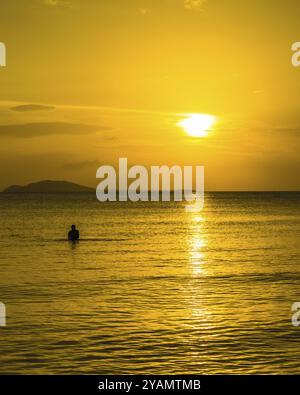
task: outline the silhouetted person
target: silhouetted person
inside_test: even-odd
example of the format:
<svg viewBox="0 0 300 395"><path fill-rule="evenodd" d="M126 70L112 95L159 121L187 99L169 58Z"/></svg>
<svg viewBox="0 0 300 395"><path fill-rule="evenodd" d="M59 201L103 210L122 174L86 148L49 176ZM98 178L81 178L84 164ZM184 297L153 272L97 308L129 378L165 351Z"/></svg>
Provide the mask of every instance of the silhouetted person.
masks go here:
<svg viewBox="0 0 300 395"><path fill-rule="evenodd" d="M71 229L68 233L68 240L72 241L76 241L79 240L79 231L77 230L75 225L73 225L72 224Z"/></svg>

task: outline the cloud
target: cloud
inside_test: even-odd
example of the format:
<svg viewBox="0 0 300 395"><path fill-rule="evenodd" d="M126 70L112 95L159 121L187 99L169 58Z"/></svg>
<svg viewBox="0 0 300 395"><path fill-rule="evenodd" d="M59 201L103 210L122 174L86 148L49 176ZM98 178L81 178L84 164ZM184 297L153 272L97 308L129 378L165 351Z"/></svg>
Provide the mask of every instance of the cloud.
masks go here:
<svg viewBox="0 0 300 395"><path fill-rule="evenodd" d="M46 122L44 123L34 123L20 124L4 125L0 125L0 136L4 136L22 138L27 138L40 136L63 135L76 135L80 134L93 133L102 130L109 130L109 128L94 125L78 124L74 123L58 122Z"/></svg>
<svg viewBox="0 0 300 395"><path fill-rule="evenodd" d="M148 8L140 8L139 11L139 13L143 16L149 15L151 12L152 11Z"/></svg>
<svg viewBox="0 0 300 395"><path fill-rule="evenodd" d="M38 111L49 110L53 110L56 108L53 106L42 105L36 104L28 104L24 105L18 105L10 108L10 110L15 111Z"/></svg>
<svg viewBox="0 0 300 395"><path fill-rule="evenodd" d="M187 9L197 9L201 7L205 2L207 0L184 0L184 7Z"/></svg>
<svg viewBox="0 0 300 395"><path fill-rule="evenodd" d="M43 2L45 5L52 6L61 6L70 5L70 2L62 0L43 0Z"/></svg>
<svg viewBox="0 0 300 395"><path fill-rule="evenodd" d="M84 161L80 161L67 163L63 165L62 164L62 168L72 170L76 170L76 172L79 168L81 170L84 168L89 168L94 167L95 169L99 167L100 165L100 161L96 160L86 160Z"/></svg>

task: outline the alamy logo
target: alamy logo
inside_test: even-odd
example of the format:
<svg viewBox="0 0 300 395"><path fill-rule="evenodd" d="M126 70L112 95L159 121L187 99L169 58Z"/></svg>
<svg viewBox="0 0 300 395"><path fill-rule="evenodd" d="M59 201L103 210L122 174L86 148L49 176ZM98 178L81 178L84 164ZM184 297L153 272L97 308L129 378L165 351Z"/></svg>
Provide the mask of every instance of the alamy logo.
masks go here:
<svg viewBox="0 0 300 395"><path fill-rule="evenodd" d="M295 302L292 306L292 308L291 309L294 314L292 316L292 325L296 327L300 326L300 302Z"/></svg>
<svg viewBox="0 0 300 395"><path fill-rule="evenodd" d="M6 309L5 304L0 302L0 327L2 327L6 326Z"/></svg>
<svg viewBox="0 0 300 395"><path fill-rule="evenodd" d="M6 65L6 47L4 43L0 42L0 67L5 67Z"/></svg>
<svg viewBox="0 0 300 395"><path fill-rule="evenodd" d="M101 202L110 201L130 201L134 202L141 201L152 201L156 202L161 200L164 201L187 201L194 204L185 205L186 211L194 211L198 212L202 210L204 205L204 166L196 166L195 176L193 177L193 166L184 166L183 169L179 166L175 165L170 168L166 165L160 166L151 166L150 174L145 166L134 166L128 169L127 158L119 158L119 164L118 174L119 182L117 186L117 173L113 166L102 166L97 169L96 178L103 179L99 184L96 190L97 199ZM194 178L195 192L193 186L193 180ZM128 180L132 180L129 186ZM150 186L150 194L149 191L149 184Z"/></svg>
<svg viewBox="0 0 300 395"><path fill-rule="evenodd" d="M299 67L300 65L300 42L295 42L294 44L293 42L292 48L291 48L294 53L291 60L294 67Z"/></svg>

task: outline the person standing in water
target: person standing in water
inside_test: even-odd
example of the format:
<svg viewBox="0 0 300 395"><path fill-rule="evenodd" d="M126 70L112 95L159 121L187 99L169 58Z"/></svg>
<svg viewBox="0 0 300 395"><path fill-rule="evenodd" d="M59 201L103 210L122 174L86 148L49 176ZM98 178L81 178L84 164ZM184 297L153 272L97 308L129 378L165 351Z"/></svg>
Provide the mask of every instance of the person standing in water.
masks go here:
<svg viewBox="0 0 300 395"><path fill-rule="evenodd" d="M76 241L79 240L79 231L77 230L75 225L73 225L72 224L71 229L68 233L68 240L72 241Z"/></svg>

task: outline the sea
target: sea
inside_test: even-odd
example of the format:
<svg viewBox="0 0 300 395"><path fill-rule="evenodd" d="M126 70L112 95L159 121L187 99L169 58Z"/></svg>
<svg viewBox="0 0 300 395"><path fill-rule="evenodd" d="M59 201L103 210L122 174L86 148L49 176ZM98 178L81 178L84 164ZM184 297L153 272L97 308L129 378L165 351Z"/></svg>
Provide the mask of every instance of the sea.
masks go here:
<svg viewBox="0 0 300 395"><path fill-rule="evenodd" d="M0 374L296 374L300 374L300 329L293 317L292 305L300 301L300 192L216 192L205 194L205 206L202 212L186 212L184 202L114 202L100 203L93 194L0 194L0 301L6 307L6 326L0 327ZM67 241L67 233L73 223L80 231L81 240L75 243Z"/></svg>

